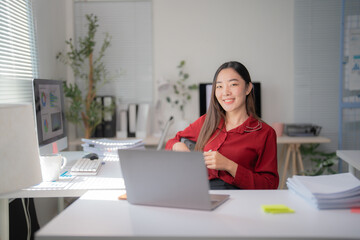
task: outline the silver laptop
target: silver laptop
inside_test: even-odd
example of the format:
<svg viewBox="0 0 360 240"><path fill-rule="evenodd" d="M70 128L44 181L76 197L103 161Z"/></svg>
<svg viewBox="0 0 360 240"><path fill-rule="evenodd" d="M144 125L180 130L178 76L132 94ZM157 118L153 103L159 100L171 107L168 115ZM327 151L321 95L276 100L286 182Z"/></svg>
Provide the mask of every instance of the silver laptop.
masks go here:
<svg viewBox="0 0 360 240"><path fill-rule="evenodd" d="M120 164L125 183L127 196L128 201L133 204L194 209L203 210L212 210L227 200L230 195L218 194L209 194L209 184L207 170L203 158L202 152L180 152L166 151L144 150L118 150L120 160Z"/></svg>

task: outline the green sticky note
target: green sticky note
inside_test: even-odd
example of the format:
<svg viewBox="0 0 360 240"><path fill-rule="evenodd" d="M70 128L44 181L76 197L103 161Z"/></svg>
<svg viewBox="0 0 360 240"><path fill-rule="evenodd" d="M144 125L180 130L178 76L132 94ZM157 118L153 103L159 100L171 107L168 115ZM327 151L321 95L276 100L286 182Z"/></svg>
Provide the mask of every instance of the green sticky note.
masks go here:
<svg viewBox="0 0 360 240"><path fill-rule="evenodd" d="M292 213L296 212L294 210L290 208L285 205L279 204L275 204L273 205L263 205L261 206L264 212L269 213L275 214L284 213Z"/></svg>

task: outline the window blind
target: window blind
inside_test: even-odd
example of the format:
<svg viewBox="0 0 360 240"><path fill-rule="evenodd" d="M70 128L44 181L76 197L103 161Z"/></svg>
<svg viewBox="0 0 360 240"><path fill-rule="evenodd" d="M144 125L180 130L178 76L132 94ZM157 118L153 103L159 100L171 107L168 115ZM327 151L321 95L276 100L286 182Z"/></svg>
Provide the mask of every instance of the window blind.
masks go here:
<svg viewBox="0 0 360 240"><path fill-rule="evenodd" d="M31 2L28 0L15 1L9 0L1 0L0 3L0 103L9 103L32 102L32 79L37 76L37 71L34 26L33 22Z"/></svg>
<svg viewBox="0 0 360 240"><path fill-rule="evenodd" d="M106 67L109 73L112 77L110 82L99 89L97 95L110 95L114 96L118 99L118 103L143 102L151 102L153 93L152 72L152 2L147 0L140 1L75 1L75 35L76 39L87 35L87 21L84 15L92 13L97 16L99 26L96 33L95 55L101 45L107 32L111 37L111 45L106 51L103 60ZM76 79L77 83L81 86L82 79Z"/></svg>
<svg viewBox="0 0 360 240"><path fill-rule="evenodd" d="M296 0L294 7L294 67L294 118L296 123L310 123L322 126L321 135L331 139L331 143L327 144L321 144L321 148L328 151L334 151L337 149L338 127L338 113L339 69L340 49L341 1L334 0L329 1L317 0Z"/></svg>

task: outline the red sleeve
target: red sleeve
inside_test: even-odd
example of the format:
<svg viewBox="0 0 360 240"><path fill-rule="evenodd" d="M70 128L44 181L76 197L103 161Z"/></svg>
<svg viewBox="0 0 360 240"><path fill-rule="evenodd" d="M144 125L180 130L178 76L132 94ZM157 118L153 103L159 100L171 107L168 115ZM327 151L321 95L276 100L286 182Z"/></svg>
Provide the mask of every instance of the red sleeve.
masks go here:
<svg viewBox="0 0 360 240"><path fill-rule="evenodd" d="M192 141L194 141L196 142L202 126L204 122L205 118L206 115L203 115L190 125L182 131L179 131L174 138L171 139L167 141L165 148L167 150L172 150L173 145L178 142L180 142L181 137L182 138L186 138Z"/></svg>
<svg viewBox="0 0 360 240"><path fill-rule="evenodd" d="M255 167L253 171L242 166L238 165L237 171L235 177L232 182L232 184L242 189L277 189L279 182L279 177L277 169L277 150L276 133L271 127L268 132L264 137L263 146L259 148L258 157Z"/></svg>

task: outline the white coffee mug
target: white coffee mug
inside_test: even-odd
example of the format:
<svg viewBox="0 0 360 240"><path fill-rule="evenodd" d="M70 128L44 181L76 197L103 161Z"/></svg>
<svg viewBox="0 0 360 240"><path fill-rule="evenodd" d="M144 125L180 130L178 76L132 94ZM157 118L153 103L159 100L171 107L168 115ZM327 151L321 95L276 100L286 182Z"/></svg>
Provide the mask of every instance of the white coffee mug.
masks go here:
<svg viewBox="0 0 360 240"><path fill-rule="evenodd" d="M40 161L43 181L55 181L59 179L61 169L62 169L66 166L67 160L66 158L59 154L50 154L48 155L41 155L40 157Z"/></svg>

